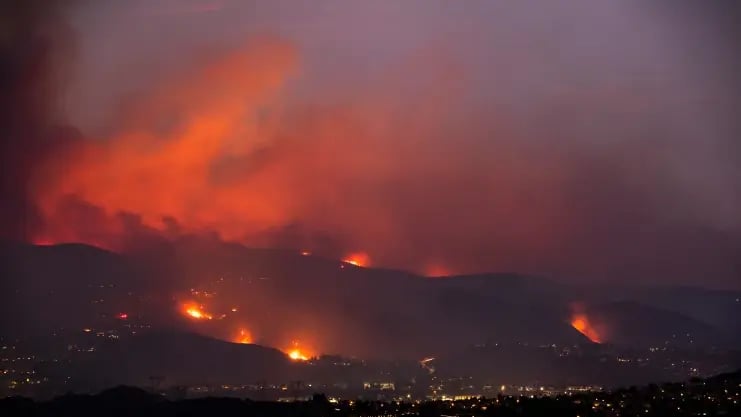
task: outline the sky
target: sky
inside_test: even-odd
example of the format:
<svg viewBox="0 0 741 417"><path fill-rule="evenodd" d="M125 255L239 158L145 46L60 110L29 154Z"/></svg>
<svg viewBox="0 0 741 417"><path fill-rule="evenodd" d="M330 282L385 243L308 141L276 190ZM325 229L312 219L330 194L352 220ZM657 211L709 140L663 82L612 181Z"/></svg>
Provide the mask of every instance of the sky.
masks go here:
<svg viewBox="0 0 741 417"><path fill-rule="evenodd" d="M3 97L3 222L6 235L39 243L79 241L119 251L131 250L149 239L173 239L183 235L207 235L252 246L291 248L337 258L364 252L372 265L405 269L429 275L510 270L579 282L682 284L740 288L741 277L741 151L738 144L738 55L732 44L738 14L722 2L709 6L688 2L586 1L373 1L140 1L29 3L4 13L13 24L3 37L3 84L11 93Z"/></svg>

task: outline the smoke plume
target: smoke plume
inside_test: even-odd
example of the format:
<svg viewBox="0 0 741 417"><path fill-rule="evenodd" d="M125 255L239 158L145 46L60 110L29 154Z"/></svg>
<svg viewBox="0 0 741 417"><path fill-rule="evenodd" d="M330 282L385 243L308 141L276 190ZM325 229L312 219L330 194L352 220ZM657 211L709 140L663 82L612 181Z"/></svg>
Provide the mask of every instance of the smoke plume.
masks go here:
<svg viewBox="0 0 741 417"><path fill-rule="evenodd" d="M51 44L50 31L59 31L52 13L31 6L16 10L27 21L12 31L1 84L10 94L3 99L3 181L3 221L14 227L33 223L35 242L83 241L117 250L129 250L144 236L169 239L184 235L216 234L220 239L254 246L287 247L339 258L358 252L366 253L374 264L433 274L504 270L587 279L631 280L648 278L660 282L698 282L702 278L715 285L736 285L740 243L738 155L731 155L738 127L726 116L733 99L722 88L727 77L721 72L728 39L700 24L694 27L706 50L659 47L659 40L671 37L680 45L682 35L672 29L687 17L676 18L661 34L654 26L657 11L643 10L634 34L619 32L630 19L611 21L592 8L578 19L601 24L605 33L585 41L588 25L554 23L554 40L537 25L539 15L530 9L500 11L524 22L522 28L492 28L490 44L474 31L445 42L432 41L415 46L371 73L354 73L341 62L325 66L316 63L316 50L289 33L272 36L250 34L219 48L189 49L189 54L118 99L105 128L84 138L53 130L56 58L66 45ZM524 44L501 42L506 31L528 30ZM449 23L434 15L420 17L437 30ZM61 150L48 141L59 141L74 136ZM559 56L552 54L555 41L565 44ZM706 58L703 66L690 62L692 57ZM126 73L121 80L129 83L138 74ZM715 74L721 82L702 82ZM208 13L229 12L221 7Z"/></svg>

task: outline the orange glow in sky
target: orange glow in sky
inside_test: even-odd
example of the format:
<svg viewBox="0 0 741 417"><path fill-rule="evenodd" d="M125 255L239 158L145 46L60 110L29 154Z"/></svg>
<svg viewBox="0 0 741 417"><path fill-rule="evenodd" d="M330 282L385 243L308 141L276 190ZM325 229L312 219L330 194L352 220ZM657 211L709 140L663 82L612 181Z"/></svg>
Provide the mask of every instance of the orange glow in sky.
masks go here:
<svg viewBox="0 0 741 417"><path fill-rule="evenodd" d="M370 266L370 259L369 255L363 252L355 252L357 253L352 253L345 257L342 261L349 264L359 267L366 267Z"/></svg>
<svg viewBox="0 0 741 417"><path fill-rule="evenodd" d="M537 189L556 189L560 175L551 162L536 160L529 164L527 175L519 175L521 163L510 166L509 161L518 160L520 148L507 143L499 146L485 166L471 164L470 152L480 152L478 141L459 149L460 145L424 140L426 151L419 153L419 142L428 136L443 135L437 122L459 107L447 91L449 81L457 85L458 75L448 79L448 70L432 72L430 87L443 89L435 100L400 102L396 82L389 79L389 89L347 90L340 86L330 93L338 104L294 102L288 94L296 75L301 74L299 44L258 36L237 47L184 66L131 97L110 116L113 128L100 133L104 136L73 140L64 151L34 167L29 193L43 220L36 243L82 242L117 251L137 248L138 236L159 235L169 240L182 234L207 235L215 231L221 240L246 244L251 247L271 247L283 245L279 232L301 218L308 234L328 230L332 239L342 236L342 245L330 251L308 244L296 250L326 256L342 255L362 247L362 251L341 256L344 267L382 265L425 271L413 258L432 229L437 242L455 242L458 236L481 233L478 212L449 225L440 223L439 217L406 209L415 205L440 205L439 211L456 212L479 199L460 186L477 177L476 186L498 191L490 206L480 207L486 218L511 219L511 212L517 212L517 221L501 221L495 229L518 247L529 248L531 242L550 251L549 241L562 242L555 229L565 227L562 222L523 228L523 219L556 219L549 195L537 194L545 202L512 208L502 201L530 201L517 190L532 190L530 182L542 179ZM429 183L447 183L443 197L424 194L422 200L407 193ZM399 125L392 109L402 104L415 107L415 118ZM350 198L328 210L325 205L356 185L364 199ZM450 259L468 258L471 252L451 243ZM385 250L391 242L405 241L409 232L412 244L405 250ZM447 268L459 270L461 263L445 260ZM445 153L449 161L443 168L437 158ZM497 166L496 175L490 172L489 166ZM518 260L506 258L514 266ZM389 191L400 198L389 198Z"/></svg>

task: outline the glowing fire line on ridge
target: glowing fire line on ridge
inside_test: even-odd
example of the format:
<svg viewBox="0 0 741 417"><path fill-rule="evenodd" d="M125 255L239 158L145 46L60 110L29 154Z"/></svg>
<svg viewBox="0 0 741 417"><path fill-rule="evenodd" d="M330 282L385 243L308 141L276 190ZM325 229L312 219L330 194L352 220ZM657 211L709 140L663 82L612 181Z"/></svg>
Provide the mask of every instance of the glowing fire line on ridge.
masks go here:
<svg viewBox="0 0 741 417"><path fill-rule="evenodd" d="M588 317L584 314L573 314L571 322L572 327L581 333L591 341L595 343L602 343L602 340L599 334L590 321Z"/></svg>
<svg viewBox="0 0 741 417"><path fill-rule="evenodd" d="M370 266L370 259L369 255L363 252L359 252L355 253L352 253L345 257L342 262L358 267L366 267Z"/></svg>
<svg viewBox="0 0 741 417"><path fill-rule="evenodd" d="M292 361L306 361L315 356L315 354L311 353L305 348L300 346L298 341L293 341L291 347L290 347L284 351Z"/></svg>
<svg viewBox="0 0 741 417"><path fill-rule="evenodd" d="M236 343L243 344L251 344L253 343L253 339L251 333L247 330L243 328L240 328L236 337L235 338L234 342Z"/></svg>

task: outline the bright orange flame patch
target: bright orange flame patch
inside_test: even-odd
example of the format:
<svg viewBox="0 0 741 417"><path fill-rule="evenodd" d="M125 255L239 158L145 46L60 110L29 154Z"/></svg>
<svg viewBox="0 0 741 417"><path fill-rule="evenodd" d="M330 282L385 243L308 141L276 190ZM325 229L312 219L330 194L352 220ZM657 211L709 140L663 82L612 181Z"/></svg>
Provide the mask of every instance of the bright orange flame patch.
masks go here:
<svg viewBox="0 0 741 417"><path fill-rule="evenodd" d="M293 360L298 360L305 361L309 358L298 349L292 349L288 354L289 357Z"/></svg>
<svg viewBox="0 0 741 417"><path fill-rule="evenodd" d="M358 253L353 253L344 258L342 261L349 264L359 267L365 267L370 266L370 259L369 255L363 252L356 252Z"/></svg>
<svg viewBox="0 0 741 417"><path fill-rule="evenodd" d="M590 321L588 317L584 314L573 314L571 322L572 327L573 327L585 336L591 341L595 343L602 343L601 338L594 326Z"/></svg>
<svg viewBox="0 0 741 417"><path fill-rule="evenodd" d="M235 343L245 344L249 344L253 343L253 339L251 333L247 330L243 328L240 328L234 340Z"/></svg>
<svg viewBox="0 0 741 417"><path fill-rule="evenodd" d="M204 311L204 307L193 303L189 303L182 306L182 312L187 316L193 319L198 320L210 320L214 317L212 315Z"/></svg>
<svg viewBox="0 0 741 417"><path fill-rule="evenodd" d="M311 352L306 348L299 345L298 341L293 341L291 347L290 347L284 351L288 356L291 360L298 361L307 361L312 357L316 355Z"/></svg>

